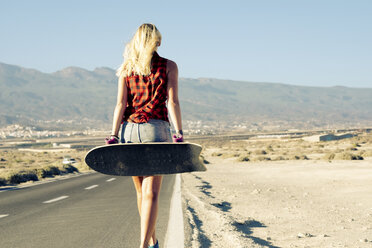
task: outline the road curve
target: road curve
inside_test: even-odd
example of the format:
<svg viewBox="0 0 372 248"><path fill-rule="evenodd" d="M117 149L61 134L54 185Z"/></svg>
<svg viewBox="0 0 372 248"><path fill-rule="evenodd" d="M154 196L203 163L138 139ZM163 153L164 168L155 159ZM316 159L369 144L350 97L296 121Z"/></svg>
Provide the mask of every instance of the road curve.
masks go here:
<svg viewBox="0 0 372 248"><path fill-rule="evenodd" d="M7 191L0 192L0 247L16 248L21 247L36 247L41 248L45 247L62 248L86 247L93 248L139 247L140 229L134 186L130 177L117 177L104 175L97 173L93 173L63 180ZM164 239L167 228L169 213L169 207L175 178L172 174L164 177L160 198L157 228L157 234L160 244L164 244Z"/></svg>

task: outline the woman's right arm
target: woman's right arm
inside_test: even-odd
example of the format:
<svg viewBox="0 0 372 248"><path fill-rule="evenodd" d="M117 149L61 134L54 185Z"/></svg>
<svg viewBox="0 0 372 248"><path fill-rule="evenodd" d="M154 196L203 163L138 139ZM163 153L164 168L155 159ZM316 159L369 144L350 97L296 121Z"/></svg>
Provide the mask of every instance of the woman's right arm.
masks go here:
<svg viewBox="0 0 372 248"><path fill-rule="evenodd" d="M123 117L126 108L127 102L127 87L125 82L125 78L124 76L120 76L118 80L118 88L117 101L116 106L114 112L112 130L111 135L119 136L118 135L118 134Z"/></svg>

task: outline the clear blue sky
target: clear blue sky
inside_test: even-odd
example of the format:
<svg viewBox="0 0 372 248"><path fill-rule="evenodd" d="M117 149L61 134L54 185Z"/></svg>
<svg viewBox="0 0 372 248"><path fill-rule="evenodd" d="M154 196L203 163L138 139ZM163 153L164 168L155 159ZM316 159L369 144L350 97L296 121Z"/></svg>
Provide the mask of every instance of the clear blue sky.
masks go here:
<svg viewBox="0 0 372 248"><path fill-rule="evenodd" d="M163 40L158 54L173 60L178 64L181 77L197 78L202 77L263 82L278 82L290 84L314 86L327 86L340 85L352 87L372 87L372 1L368 0L295 0L217 1L202 0L183 1L169 0L165 1L85 0L31 0L13 0L0 2L0 62L38 69L44 72L53 72L68 66L79 66L90 70L103 66L115 68L121 64L124 44L129 41L139 25L145 22L155 23L163 35Z"/></svg>

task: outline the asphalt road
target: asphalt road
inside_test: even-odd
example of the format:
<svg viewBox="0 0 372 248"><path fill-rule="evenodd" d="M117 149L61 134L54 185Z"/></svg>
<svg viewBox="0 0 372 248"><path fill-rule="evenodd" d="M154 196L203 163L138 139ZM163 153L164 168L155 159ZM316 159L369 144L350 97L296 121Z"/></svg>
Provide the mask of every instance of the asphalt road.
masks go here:
<svg viewBox="0 0 372 248"><path fill-rule="evenodd" d="M81 176L14 190L0 192L0 247L25 247L52 248L56 247L71 248L77 247L81 248L85 247L94 248L139 247L140 231L139 217L136 204L136 199L134 187L130 177L115 177L95 173ZM164 176L159 206L159 213L157 225L157 234L160 244L163 244L168 222L170 201L172 196L175 176Z"/></svg>

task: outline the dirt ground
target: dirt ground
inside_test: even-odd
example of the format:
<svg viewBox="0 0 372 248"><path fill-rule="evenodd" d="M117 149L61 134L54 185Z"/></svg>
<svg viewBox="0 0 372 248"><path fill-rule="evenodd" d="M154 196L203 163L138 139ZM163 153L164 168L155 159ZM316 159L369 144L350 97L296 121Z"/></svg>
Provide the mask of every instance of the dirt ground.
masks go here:
<svg viewBox="0 0 372 248"><path fill-rule="evenodd" d="M224 150L223 146L219 148L209 146L204 152L205 159L210 163L206 165L209 171L186 174L182 175L183 185L182 193L186 209L187 222L191 230L191 236L186 238L186 247L306 247L372 247L372 157L367 157L362 160L330 160L320 159L298 160L260 161L240 161L234 157L216 156L216 152Z"/></svg>

